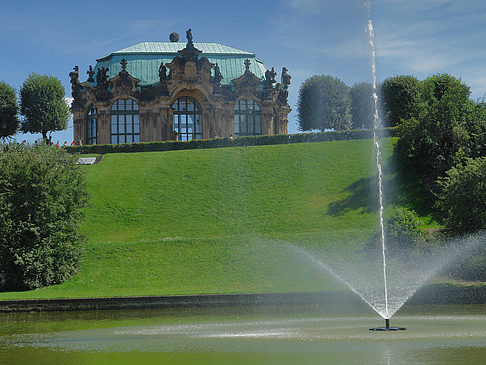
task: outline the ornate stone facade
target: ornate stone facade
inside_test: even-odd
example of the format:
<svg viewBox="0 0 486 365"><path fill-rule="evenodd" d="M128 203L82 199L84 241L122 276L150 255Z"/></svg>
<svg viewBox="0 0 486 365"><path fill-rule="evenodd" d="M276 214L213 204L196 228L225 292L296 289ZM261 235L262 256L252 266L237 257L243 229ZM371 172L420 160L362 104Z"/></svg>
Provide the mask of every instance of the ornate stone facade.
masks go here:
<svg viewBox="0 0 486 365"><path fill-rule="evenodd" d="M213 55L213 59L224 63L224 67L210 61L193 43L191 30L187 30L187 45L176 53L170 62L161 61L154 70L150 69L151 75L146 76L146 67L137 66L144 62L149 65L157 55L146 53L120 52L115 55L124 58L118 63L113 63L115 53L100 61L95 68L89 67L87 81L80 84L78 66L70 73L73 101L74 138L77 143L88 144L128 143L173 140L189 140L197 138L237 137L243 135L287 134L288 116L291 110L287 102L290 77L283 67L281 83L277 83L274 69L265 71L260 77L251 71L252 62L262 62L257 59L249 57L243 60L239 54L233 57L232 53ZM238 77L226 80L235 69L234 63L244 61L244 72ZM110 77L110 69L121 66L121 71ZM142 76L129 74L129 66ZM149 81L155 74L156 82ZM177 39L171 34L171 40ZM148 78L143 82L142 77Z"/></svg>

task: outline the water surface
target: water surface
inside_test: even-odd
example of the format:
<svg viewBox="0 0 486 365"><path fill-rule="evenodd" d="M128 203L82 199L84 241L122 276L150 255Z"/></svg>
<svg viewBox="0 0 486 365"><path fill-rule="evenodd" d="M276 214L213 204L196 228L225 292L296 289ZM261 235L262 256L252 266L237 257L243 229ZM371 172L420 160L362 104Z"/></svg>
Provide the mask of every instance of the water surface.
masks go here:
<svg viewBox="0 0 486 365"><path fill-rule="evenodd" d="M367 331L370 327L383 326L382 319L365 307L344 305L339 308L330 308L315 306L289 306L241 307L205 309L180 309L52 313L0 314L1 329L0 340L0 364L121 364L151 363L190 364L425 364L475 364L486 363L486 305L442 306L407 306L393 318L391 324L407 327L407 331L383 333Z"/></svg>

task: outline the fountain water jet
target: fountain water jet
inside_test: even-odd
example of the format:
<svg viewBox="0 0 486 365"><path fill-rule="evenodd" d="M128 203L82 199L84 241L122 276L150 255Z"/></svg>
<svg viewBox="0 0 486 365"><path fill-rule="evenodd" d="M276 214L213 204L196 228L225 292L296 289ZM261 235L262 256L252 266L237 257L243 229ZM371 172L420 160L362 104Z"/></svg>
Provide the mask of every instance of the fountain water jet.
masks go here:
<svg viewBox="0 0 486 365"><path fill-rule="evenodd" d="M383 277L384 293L385 311L383 317L386 321L385 330L390 330L389 321L391 316L390 314L388 300L388 290L386 262L385 227L384 226L383 213L384 209L383 198L383 180L381 148L378 132L383 130L383 128L378 110L378 98L376 80L376 60L373 25L371 18L371 4L369 0L366 3L369 15L369 19L367 27L367 31L371 53L372 82L374 114L373 133L373 139L374 151L376 159L376 165L378 173L378 189L379 211L380 233L382 253ZM405 328L396 327L394 328L404 330Z"/></svg>

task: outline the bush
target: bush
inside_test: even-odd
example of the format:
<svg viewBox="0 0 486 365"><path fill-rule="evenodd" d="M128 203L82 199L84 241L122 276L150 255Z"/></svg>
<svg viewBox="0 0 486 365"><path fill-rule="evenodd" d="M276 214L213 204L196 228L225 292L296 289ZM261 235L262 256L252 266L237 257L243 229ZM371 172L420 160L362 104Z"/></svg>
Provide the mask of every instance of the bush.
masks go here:
<svg viewBox="0 0 486 365"><path fill-rule="evenodd" d="M457 165L446 172L446 176L438 179L438 183L440 188L436 205L442 213L446 226L457 232L472 232L486 228L486 157L474 159L467 159L465 163Z"/></svg>
<svg viewBox="0 0 486 365"><path fill-rule="evenodd" d="M419 240L422 234L420 228L421 222L416 212L405 208L395 208L387 219L385 225L388 237L397 243L406 244L414 244Z"/></svg>
<svg viewBox="0 0 486 365"><path fill-rule="evenodd" d="M63 151L44 145L30 147L22 144L0 144L0 290L15 290L32 289L62 282L75 273L80 261L82 237L79 230L83 209L87 203L87 196L83 174L76 164L76 159Z"/></svg>
<svg viewBox="0 0 486 365"><path fill-rule="evenodd" d="M122 153L133 152L143 152L164 151L211 148L236 147L267 145L317 142L368 139L372 137L372 131L368 130L351 130L349 131L321 132L317 133L306 133L286 135L274 135L252 136L239 137L234 139L222 138L206 140L177 141L169 141L147 142L127 144L70 146L64 149L70 153L91 154ZM388 136L393 137L397 134L394 128L386 128L385 132Z"/></svg>

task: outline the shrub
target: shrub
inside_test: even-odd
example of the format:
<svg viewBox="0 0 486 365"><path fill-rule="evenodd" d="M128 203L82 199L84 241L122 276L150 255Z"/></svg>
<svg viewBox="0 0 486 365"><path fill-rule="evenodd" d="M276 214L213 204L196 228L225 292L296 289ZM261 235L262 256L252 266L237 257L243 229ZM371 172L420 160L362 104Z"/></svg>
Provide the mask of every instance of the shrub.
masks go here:
<svg viewBox="0 0 486 365"><path fill-rule="evenodd" d="M16 290L31 289L62 282L74 273L79 266L83 238L79 230L82 213L87 201L84 177L74 158L65 152L45 145L31 147L23 144L0 144L0 289L5 290Z"/></svg>
<svg viewBox="0 0 486 365"><path fill-rule="evenodd" d="M438 183L440 188L436 205L442 213L446 225L450 228L457 232L471 232L486 228L486 157L474 159L467 159L465 163L457 165L446 172L446 176L438 179Z"/></svg>
<svg viewBox="0 0 486 365"><path fill-rule="evenodd" d="M70 153L91 154L122 153L133 152L140 152L163 151L194 149L212 148L235 147L284 144L350 140L367 139L372 137L372 131L368 130L351 130L349 131L342 131L311 133L306 133L286 135L274 135L252 136L239 137L234 139L222 138L206 140L177 141L169 141L147 142L127 144L70 146L64 149ZM395 129L387 127L385 133L391 137L396 135Z"/></svg>

